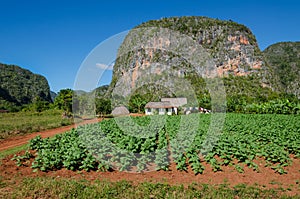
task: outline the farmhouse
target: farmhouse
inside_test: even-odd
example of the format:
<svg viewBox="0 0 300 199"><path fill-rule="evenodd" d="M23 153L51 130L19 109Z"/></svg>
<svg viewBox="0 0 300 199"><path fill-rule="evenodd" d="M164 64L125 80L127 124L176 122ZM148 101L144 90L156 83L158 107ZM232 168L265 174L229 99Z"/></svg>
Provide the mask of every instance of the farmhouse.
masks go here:
<svg viewBox="0 0 300 199"><path fill-rule="evenodd" d="M157 114L162 115L166 114L171 115L174 113L174 114L178 114L178 108L188 103L186 98L163 98L162 97L161 102L150 102L145 105L145 114L148 115L152 115Z"/></svg>

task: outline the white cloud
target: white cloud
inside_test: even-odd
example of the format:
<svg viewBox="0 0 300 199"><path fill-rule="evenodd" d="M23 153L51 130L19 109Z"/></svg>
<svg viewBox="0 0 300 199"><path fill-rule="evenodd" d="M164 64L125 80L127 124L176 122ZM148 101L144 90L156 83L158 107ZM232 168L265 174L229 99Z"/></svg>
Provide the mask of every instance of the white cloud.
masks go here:
<svg viewBox="0 0 300 199"><path fill-rule="evenodd" d="M97 67L104 70L113 70L114 63L109 65L104 64L100 63L96 63L96 67Z"/></svg>

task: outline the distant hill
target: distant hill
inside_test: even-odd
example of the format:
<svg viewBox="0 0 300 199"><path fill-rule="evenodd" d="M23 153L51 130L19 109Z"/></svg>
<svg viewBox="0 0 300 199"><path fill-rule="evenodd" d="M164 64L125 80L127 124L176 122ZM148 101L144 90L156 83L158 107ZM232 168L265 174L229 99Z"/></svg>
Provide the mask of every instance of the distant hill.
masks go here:
<svg viewBox="0 0 300 199"><path fill-rule="evenodd" d="M273 77L278 87L281 92L285 92L296 95L300 100L300 42L282 42L271 45L263 51L266 63L271 67L269 72L273 74Z"/></svg>
<svg viewBox="0 0 300 199"><path fill-rule="evenodd" d="M78 90L74 90L75 94L78 96L83 96L85 95L90 96L94 96L94 94L96 98L100 98L105 97L105 96L107 93L109 86L110 85L102 85L96 88L91 91Z"/></svg>
<svg viewBox="0 0 300 199"><path fill-rule="evenodd" d="M227 21L205 17L191 16L188 17L174 17L148 21L133 28L128 34L119 48L117 58L114 64L112 82L108 85L102 86L90 92L80 91L75 92L78 96L81 103L87 103L83 100L85 96L94 95L98 101L110 99L116 100L112 103L113 107L122 101L129 102L129 98L138 94L144 99L154 101L164 97L197 97L200 106L210 108L210 91L207 82L216 88L219 87L209 80L216 76L222 79L226 92L227 109L232 111L247 104L267 102L279 98L297 100L295 96L300 99L300 42L281 42L270 46L262 52L259 48L255 36L249 28L244 25L231 21ZM31 103L38 98L50 102L54 99L56 93L50 92L48 83L45 77L33 73L18 66L12 65L0 64L0 109L12 106L18 106ZM179 92L175 93L170 89L173 85L167 79L184 79L189 85L176 85ZM194 93L187 93L186 90L193 90Z"/></svg>
<svg viewBox="0 0 300 199"><path fill-rule="evenodd" d="M93 91L96 92L95 95L98 99L99 98L104 97L107 93L109 86L110 85L103 85L98 87Z"/></svg>
<svg viewBox="0 0 300 199"><path fill-rule="evenodd" d="M0 109L5 109L12 106L19 106L31 103L38 99L45 101L51 102L50 90L47 79L41 75L35 74L30 71L15 65L8 65L0 63Z"/></svg>
<svg viewBox="0 0 300 199"><path fill-rule="evenodd" d="M50 94L52 102L54 102L55 99L57 95L57 93L53 91L50 91Z"/></svg>

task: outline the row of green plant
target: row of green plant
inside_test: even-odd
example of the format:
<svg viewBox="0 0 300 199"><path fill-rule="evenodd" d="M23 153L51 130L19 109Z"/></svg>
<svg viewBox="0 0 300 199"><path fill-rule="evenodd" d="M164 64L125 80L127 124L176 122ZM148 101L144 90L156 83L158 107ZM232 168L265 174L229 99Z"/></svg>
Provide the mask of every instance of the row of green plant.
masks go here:
<svg viewBox="0 0 300 199"><path fill-rule="evenodd" d="M276 172L282 174L286 172L284 168L292 163L290 153L296 158L300 157L300 124L298 115L267 115L239 114L227 114L224 126L218 126L226 115L216 114L207 115L199 114L193 114L185 116L171 116L123 117L105 120L100 123L85 125L61 135L57 135L53 138L42 139L38 137L30 141L30 149L36 150L35 159L31 166L36 169L44 171L65 168L73 170L100 170L105 171L111 169L134 171L142 171L147 170L154 164L157 170L168 170L170 163L174 161L178 170L187 171L188 165L192 168L195 174L203 173L204 169L203 162L207 162L213 171L221 171L223 166L234 166L238 172L242 172L245 165L259 172L259 168L254 159L261 158L265 160L265 166L269 166ZM24 159L30 159L29 153L27 157L14 157L21 166Z"/></svg>
<svg viewBox="0 0 300 199"><path fill-rule="evenodd" d="M125 198L129 199L134 198L143 198L147 199L156 198L183 198L199 198L208 199L212 198L216 199L231 198L244 198L261 199L272 198L276 199L283 198L298 198L298 196L288 196L288 191L292 189L297 189L297 187L291 188L267 189L261 186L248 186L244 184L239 184L232 187L226 182L216 185L193 183L185 187L182 185L170 185L166 183L157 183L143 182L136 185L133 182L127 181L112 182L104 180L97 180L92 182L81 179L80 180L72 179L42 177L34 178L26 178L16 185L10 181L2 180L0 175L0 197L9 199L12 198L64 198L68 199L75 198L89 198L93 199L102 198L100 199L109 198Z"/></svg>

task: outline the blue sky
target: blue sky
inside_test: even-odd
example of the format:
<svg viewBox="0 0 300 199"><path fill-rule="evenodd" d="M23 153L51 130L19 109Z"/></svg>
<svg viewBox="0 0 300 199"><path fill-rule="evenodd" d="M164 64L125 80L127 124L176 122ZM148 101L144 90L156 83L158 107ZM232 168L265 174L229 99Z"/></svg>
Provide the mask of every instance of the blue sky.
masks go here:
<svg viewBox="0 0 300 199"><path fill-rule="evenodd" d="M114 35L128 30L141 23L153 19L159 19L163 17L178 16L203 16L234 21L245 25L250 28L255 35L261 50L274 43L281 41L300 41L300 4L297 0L251 1L215 1L190 0L180 1L176 0L128 1L105 1L87 0L83 1L51 0L38 1L30 0L26 1L14 0L0 0L0 63L15 64L39 74L43 75L48 79L51 90L56 91L65 88L73 88L76 75L82 63L92 50L102 42ZM108 84L111 77L111 71L107 71L99 84Z"/></svg>

